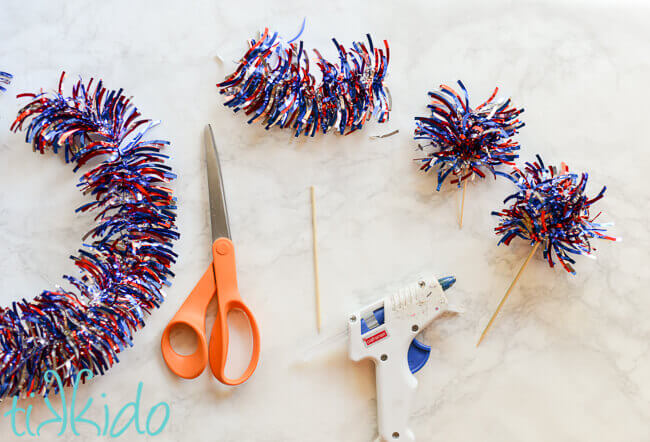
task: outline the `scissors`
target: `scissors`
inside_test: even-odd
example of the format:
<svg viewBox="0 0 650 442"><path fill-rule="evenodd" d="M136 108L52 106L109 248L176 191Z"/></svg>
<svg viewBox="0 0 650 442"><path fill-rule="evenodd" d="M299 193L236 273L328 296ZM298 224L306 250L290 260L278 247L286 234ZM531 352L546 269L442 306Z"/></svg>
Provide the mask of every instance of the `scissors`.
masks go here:
<svg viewBox="0 0 650 442"><path fill-rule="evenodd" d="M256 321L250 310L242 301L237 286L234 246L231 237L222 177L218 154L211 126L209 124L206 130L206 152L212 238L212 254L213 260L186 300L164 330L161 342L161 348L164 360L173 373L183 378L192 379L200 375L204 370L208 362L215 377L222 383L228 385L238 385L246 381L254 372L258 363L260 347L260 336ZM253 342L252 356L247 368L241 377L237 379L227 378L224 372L228 354L229 336L227 317L232 310L239 310L246 315L251 327ZM193 330L199 340L197 349L192 355L180 355L173 350L170 340L170 330L180 324L186 325ZM206 337L206 310L213 296L217 297L218 310L208 345Z"/></svg>

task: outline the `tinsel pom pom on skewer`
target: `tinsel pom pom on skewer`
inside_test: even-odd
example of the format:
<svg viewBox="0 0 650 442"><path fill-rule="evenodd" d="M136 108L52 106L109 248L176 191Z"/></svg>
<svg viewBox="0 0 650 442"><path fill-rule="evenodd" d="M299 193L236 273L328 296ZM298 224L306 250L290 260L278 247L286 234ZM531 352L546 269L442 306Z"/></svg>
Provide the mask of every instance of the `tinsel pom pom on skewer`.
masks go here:
<svg viewBox="0 0 650 442"><path fill-rule="evenodd" d="M318 132L327 133L331 129L345 135L362 128L366 121L374 118L381 123L388 120L390 109L390 96L384 84L390 57L388 42L384 40L384 48L374 47L371 37L367 35L367 43L354 42L349 50L332 38L340 61L333 63L325 59L318 50L314 49L315 62L322 80L317 82L308 53L302 42L295 43L300 34L286 43L276 33L270 34L266 28L260 38L249 42L250 48L242 58L236 70L216 86L228 98L224 104L236 112L242 109L249 118L249 124L259 119L267 130L273 126L293 129L296 137L301 134L313 136Z"/></svg>
<svg viewBox="0 0 650 442"><path fill-rule="evenodd" d="M74 85L70 97L62 93L63 74L56 93L20 94L31 101L20 111L11 129L17 131L27 122L26 140L38 152L63 149L66 161L75 163L75 172L88 163L88 169L80 178L79 186L83 193L92 197L92 201L78 208L77 212L95 212L97 225L86 234L83 248L72 258L81 273L81 277L63 276L74 288L46 290L30 301L22 300L0 309L0 399L12 396L46 395L51 391L58 392L58 386L49 384L45 375L48 370L56 371L65 386L71 385L77 376L86 379L85 373L102 374L118 361L118 354L133 343L134 332L145 326L145 317L164 301L163 285L168 285L173 274L170 268L177 258L171 247L179 235L176 228L176 200L167 184L176 178L161 152L170 142L148 138L150 129L158 123L139 118L140 114L122 90L107 90L100 80L94 87L92 78L86 85L80 80Z"/></svg>
<svg viewBox="0 0 650 442"><path fill-rule="evenodd" d="M559 170L553 166L545 166L539 155L536 162L526 163L523 171L515 168L508 177L518 186L518 191L505 199L503 203L510 203L509 207L491 213L499 218L499 224L495 229L497 235L503 235L499 242L508 245L516 236L534 243L541 242L543 246L543 254L550 266L554 267L555 257L566 271L575 274L573 265L575 261L570 255L584 255L592 257L595 249L589 241L594 238L616 241L617 238L606 235L606 229L610 224L594 222L601 212L592 217L590 213L591 206L602 198L606 190L605 185L594 198L586 196L587 173L578 174L569 172L567 167L563 162Z"/></svg>
<svg viewBox="0 0 650 442"><path fill-rule="evenodd" d="M570 173L566 164L562 163L559 170L553 166L546 167L538 154L537 162L526 163L523 171L517 168L508 176L518 187L518 191L504 199L504 203L511 203L508 207L492 214L499 217L499 224L495 229L497 235L502 235L499 243L509 245L514 238L518 237L530 242L533 247L482 333L476 346L481 343L532 256L540 246L549 265L554 268L556 258L566 271L575 274L573 266L576 262L570 255L584 255L592 257L595 249L591 244L591 239L620 240L605 233L609 224L594 222L601 213L592 216L590 212L591 206L603 197L606 190L605 185L595 197L586 196L587 173L578 174Z"/></svg>
<svg viewBox="0 0 650 442"><path fill-rule="evenodd" d="M0 71L0 93L6 91L6 86L10 84L13 77L11 74L6 72Z"/></svg>
<svg viewBox="0 0 650 442"><path fill-rule="evenodd" d="M427 106L430 111L430 117L416 117L415 139L429 142L420 149L429 151L426 157L415 159L422 164L420 169L427 172L433 169L437 171L437 190L441 189L442 184L449 175L453 175L452 183L460 187L461 183L475 175L485 178L485 168L494 175L503 174L494 168L503 164L514 165L520 145L513 138L525 124L517 117L524 111L513 106L510 99L504 100L494 100L498 92L497 87L487 101L475 108L470 107L468 92L462 82L457 81L461 90L460 94L447 85L441 85L439 89L429 93L432 102Z"/></svg>

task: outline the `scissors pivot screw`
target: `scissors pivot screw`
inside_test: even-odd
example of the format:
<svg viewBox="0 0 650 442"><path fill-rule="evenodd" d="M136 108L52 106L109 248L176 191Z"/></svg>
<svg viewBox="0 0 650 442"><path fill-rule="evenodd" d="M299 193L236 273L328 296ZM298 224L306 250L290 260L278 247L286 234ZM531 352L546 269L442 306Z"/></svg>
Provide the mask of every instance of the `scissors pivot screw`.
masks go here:
<svg viewBox="0 0 650 442"><path fill-rule="evenodd" d="M229 253L230 249L230 248L227 242L218 242L216 245L216 251L221 255L226 255Z"/></svg>

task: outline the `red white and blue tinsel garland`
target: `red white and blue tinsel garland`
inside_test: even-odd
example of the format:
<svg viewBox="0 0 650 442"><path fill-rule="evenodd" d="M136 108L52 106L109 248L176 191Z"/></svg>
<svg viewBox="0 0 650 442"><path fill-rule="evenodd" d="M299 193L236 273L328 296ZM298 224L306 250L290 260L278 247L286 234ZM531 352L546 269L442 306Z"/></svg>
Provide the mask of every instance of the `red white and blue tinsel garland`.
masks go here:
<svg viewBox="0 0 650 442"><path fill-rule="evenodd" d="M513 166L520 146L513 138L525 124L517 118L524 111L511 105L511 100L495 100L498 88L493 93L484 103L475 108L470 107L468 92L462 82L458 81L462 96L447 85L441 85L439 89L429 93L432 102L427 106L431 113L429 117L416 117L415 140L424 140L429 143L420 149L432 147L432 151L425 157L416 159L422 163L420 169L427 172L435 166L437 171L437 191L450 173L455 177L450 182L459 186L461 182L475 175L484 178L485 174L482 169L487 169L495 176L502 173L494 168L503 164Z"/></svg>
<svg viewBox="0 0 650 442"><path fill-rule="evenodd" d="M143 118L122 90L107 90L100 80L94 87L92 78L86 85L80 80L74 85L70 96L65 96L62 90L63 74L57 92L18 95L32 100L19 113L11 129L17 132L27 123L26 140L38 152L63 150L66 161L75 163L74 172L87 165L78 185L83 193L92 197L92 201L78 208L76 212L94 212L97 225L85 235L83 247L73 259L81 273L81 277L63 276L74 288L44 291L32 300L15 301L7 308L0 307L0 399L12 396L46 395L58 386L49 385L44 374L51 369L61 377L64 386L70 386L77 375L86 380L88 371L101 375L118 361L118 354L133 343L134 332L145 326L145 316L164 301L163 285L168 285L173 274L170 268L177 258L171 247L179 235L176 228L176 199L166 184L176 178L161 151L170 142L148 138L150 129L158 124Z"/></svg>
<svg viewBox="0 0 650 442"><path fill-rule="evenodd" d="M518 191L506 198L503 203L510 203L509 207L491 213L499 218L499 225L495 229L497 235L503 235L499 242L508 245L516 236L534 244L541 241L544 255L550 266L554 266L553 254L567 272L576 274L572 265L576 262L569 254L583 255L593 257L593 249L590 240L596 238L616 241L617 238L604 234L611 223L598 223L594 222L600 213L592 217L590 213L591 206L603 197L606 190L606 186L593 198L586 196L587 173L578 174L569 172L568 168L563 162L559 170L553 166L545 166L539 154L536 162L526 163L523 171L517 168L507 177L518 186Z"/></svg>
<svg viewBox="0 0 650 442"><path fill-rule="evenodd" d="M300 34L286 43L276 33L270 34L267 28L260 38L249 42L250 48L242 58L236 70L217 86L228 99L224 104L236 112L242 109L249 118L248 124L260 118L267 129L274 126L294 129L296 138L301 134L313 136L319 131L326 134L331 128L341 134L349 133L362 128L366 121L374 118L380 123L388 120L390 109L390 95L383 83L387 72L390 56L388 42L384 40L384 48L375 47L369 34L367 44L355 41L349 50L332 39L339 56L339 63L333 63L325 59L318 50L314 50L321 80L317 82L315 75L310 69L310 59L302 41L295 43Z"/></svg>

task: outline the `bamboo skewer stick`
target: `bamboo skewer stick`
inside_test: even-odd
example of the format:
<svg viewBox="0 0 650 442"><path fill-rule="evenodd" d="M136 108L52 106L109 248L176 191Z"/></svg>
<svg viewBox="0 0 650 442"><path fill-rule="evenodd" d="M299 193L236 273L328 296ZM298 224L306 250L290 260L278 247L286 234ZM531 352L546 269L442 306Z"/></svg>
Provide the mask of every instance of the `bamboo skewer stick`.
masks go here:
<svg viewBox="0 0 650 442"><path fill-rule="evenodd" d="M462 229L463 221L464 208L465 194L467 182L467 180L466 179L463 183L462 197L461 206L460 218L459 225L459 229Z"/></svg>
<svg viewBox="0 0 650 442"><path fill-rule="evenodd" d="M501 309L520 277L532 257L540 244L539 240L533 247L524 262L505 294L501 300L487 325L483 331L476 345L477 347L480 345Z"/></svg>
<svg viewBox="0 0 650 442"><path fill-rule="evenodd" d="M316 215L315 194L314 186L310 186L311 209L313 240L313 257L314 273L315 293L316 303L317 325L318 332L320 333L321 329L321 308L320 295L318 263L317 231Z"/></svg>

